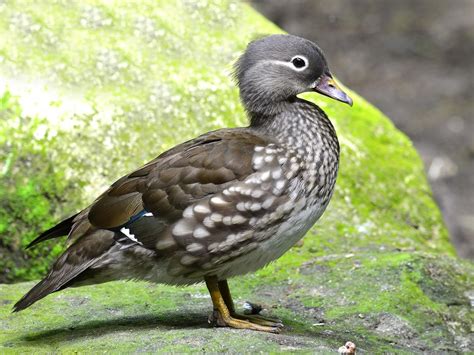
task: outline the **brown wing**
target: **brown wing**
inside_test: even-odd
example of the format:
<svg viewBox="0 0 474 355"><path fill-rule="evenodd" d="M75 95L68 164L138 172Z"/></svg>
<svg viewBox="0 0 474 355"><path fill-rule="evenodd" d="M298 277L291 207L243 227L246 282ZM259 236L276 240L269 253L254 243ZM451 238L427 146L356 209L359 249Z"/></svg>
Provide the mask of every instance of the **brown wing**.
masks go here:
<svg viewBox="0 0 474 355"><path fill-rule="evenodd" d="M268 141L244 129L226 129L212 132L180 145L164 153L138 170L118 180L103 194L97 199L91 207L81 213L75 218L76 222L70 234L73 240L80 236L86 230L90 228L99 228L110 229L122 226L140 211L145 210L153 214L155 223L160 223L164 226L172 224L181 217L184 209L189 205L207 196L220 192L235 181L242 180L253 172L252 163L252 155L255 145L267 145Z"/></svg>

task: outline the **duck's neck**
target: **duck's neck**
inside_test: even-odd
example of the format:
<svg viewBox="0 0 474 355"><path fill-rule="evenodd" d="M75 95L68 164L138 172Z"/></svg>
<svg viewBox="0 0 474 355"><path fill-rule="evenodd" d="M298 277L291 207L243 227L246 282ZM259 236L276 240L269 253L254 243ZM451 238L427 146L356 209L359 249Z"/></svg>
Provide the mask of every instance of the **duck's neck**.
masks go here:
<svg viewBox="0 0 474 355"><path fill-rule="evenodd" d="M298 98L284 85L278 88L272 88L272 90L266 90L261 87L261 83L253 78L251 79L253 80L247 79L239 87L241 101L249 115L252 125L254 120L258 121L259 117L268 116L274 116L289 109L289 106ZM259 122L254 122L256 126Z"/></svg>
<svg viewBox="0 0 474 355"><path fill-rule="evenodd" d="M280 115L285 112L291 112L294 108L294 104L297 99L296 97L289 99L275 102L271 102L263 105L261 104L256 107L252 107L251 105L245 105L249 118L250 122L250 126L256 128L263 128L269 126L274 119Z"/></svg>
<svg viewBox="0 0 474 355"><path fill-rule="evenodd" d="M335 130L327 116L319 107L312 103L298 98L293 100L282 102L279 107L280 109L277 114L249 112L250 120L250 128L269 136L273 137L281 142L294 147L303 148L308 150L315 145L322 141L326 142L338 152L339 147Z"/></svg>

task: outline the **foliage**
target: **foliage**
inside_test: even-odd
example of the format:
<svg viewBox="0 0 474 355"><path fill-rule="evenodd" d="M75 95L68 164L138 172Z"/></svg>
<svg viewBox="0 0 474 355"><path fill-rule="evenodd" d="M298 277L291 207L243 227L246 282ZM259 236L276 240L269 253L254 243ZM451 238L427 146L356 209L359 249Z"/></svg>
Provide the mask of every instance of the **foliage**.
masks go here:
<svg viewBox="0 0 474 355"><path fill-rule="evenodd" d="M62 135L50 136L47 126L47 120L43 118L22 116L21 109L16 99L7 91L0 100L0 153L2 162L0 180L0 266L2 270L0 281L10 281L37 278L45 273L50 262L56 258L62 249L60 245L45 245L35 249L24 252L25 246L40 232L54 223L62 212L56 207L62 203L62 196L71 185L65 178L61 167L55 167L51 160L49 150L61 145Z"/></svg>

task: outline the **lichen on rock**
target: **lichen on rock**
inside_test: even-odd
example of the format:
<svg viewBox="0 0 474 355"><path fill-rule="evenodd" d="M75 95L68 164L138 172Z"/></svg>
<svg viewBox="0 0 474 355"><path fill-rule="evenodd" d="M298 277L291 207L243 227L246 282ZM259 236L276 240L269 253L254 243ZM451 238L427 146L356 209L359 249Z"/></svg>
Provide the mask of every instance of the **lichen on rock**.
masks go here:
<svg viewBox="0 0 474 355"><path fill-rule="evenodd" d="M379 352L468 351L474 344L472 329L474 318L470 298L474 289L474 265L457 259L423 173L423 166L410 141L380 112L355 94L354 107L349 108L311 93L305 96L325 109L336 127L341 143L341 167L335 194L325 215L306 236L303 243L266 268L230 283L239 307L247 301L264 303L267 312L280 316L287 326L281 336L226 329L209 329L205 321L211 305L203 286L184 288L120 282L69 290L51 296L22 313L10 315L11 306L32 284L0 285L0 348L22 351L190 351L273 351L296 350L334 352L349 340L357 344L357 351ZM0 3L0 154L2 158L0 169L0 265L4 271L2 281L29 280L40 277L62 249L61 243L49 242L27 253L22 249L37 233L91 202L108 184L173 145L211 129L245 124L245 117L230 75L232 62L251 39L264 34L282 32L245 4L232 0L201 1L195 0L120 2L94 1L80 2L30 2Z"/></svg>

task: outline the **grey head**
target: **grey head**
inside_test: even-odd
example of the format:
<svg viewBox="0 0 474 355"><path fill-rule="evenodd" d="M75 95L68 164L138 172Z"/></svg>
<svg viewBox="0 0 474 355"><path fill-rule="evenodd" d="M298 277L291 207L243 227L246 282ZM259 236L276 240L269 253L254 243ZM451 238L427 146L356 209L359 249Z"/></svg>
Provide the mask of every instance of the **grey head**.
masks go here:
<svg viewBox="0 0 474 355"><path fill-rule="evenodd" d="M303 38L291 35L272 35L251 42L244 53L235 64L235 75L240 91L241 100L250 115L274 115L284 110L288 102L294 101L297 95L309 91L315 91L352 106L352 100L336 85L329 70L327 62L321 49L313 42Z"/></svg>

